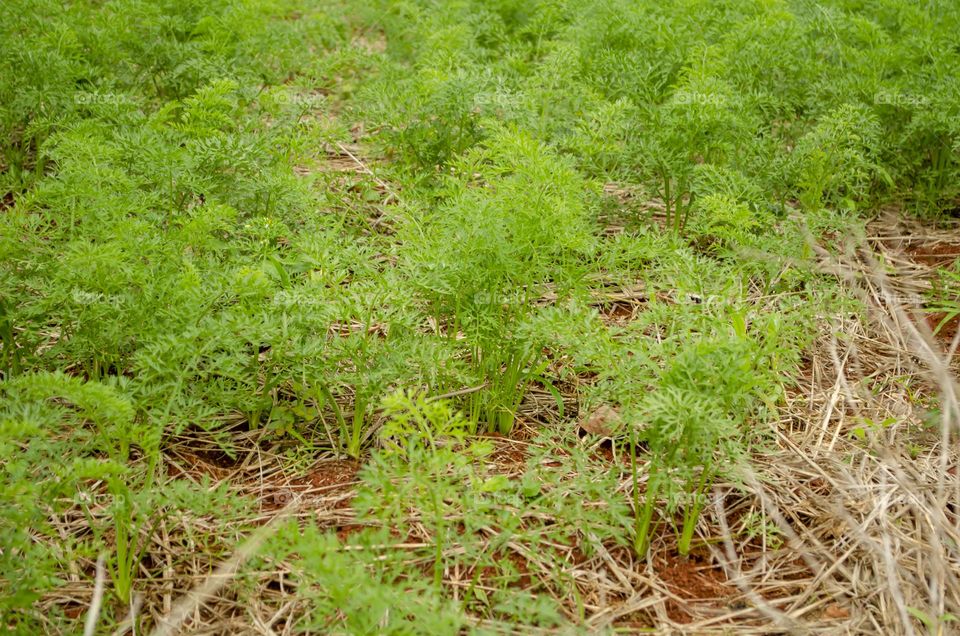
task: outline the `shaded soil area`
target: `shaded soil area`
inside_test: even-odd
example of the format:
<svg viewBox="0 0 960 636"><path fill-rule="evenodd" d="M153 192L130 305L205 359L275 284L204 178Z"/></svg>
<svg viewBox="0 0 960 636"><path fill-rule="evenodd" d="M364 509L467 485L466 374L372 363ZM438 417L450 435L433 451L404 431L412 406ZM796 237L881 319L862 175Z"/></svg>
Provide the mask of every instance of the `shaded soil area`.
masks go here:
<svg viewBox="0 0 960 636"><path fill-rule="evenodd" d="M320 461L313 465L310 470L301 476L290 479L276 478L264 486L264 495L260 500L263 511L271 511L284 507L296 498L311 498L310 506L344 509L349 508L353 496L346 496L357 481L357 475L362 465L359 461L348 459L330 459Z"/></svg>
<svg viewBox="0 0 960 636"><path fill-rule="evenodd" d="M353 460L327 460L319 463L309 472L305 479L315 488L332 489L341 489L346 487L356 480L357 474L361 466L360 462Z"/></svg>
<svg viewBox="0 0 960 636"><path fill-rule="evenodd" d="M494 449L487 459L490 463L494 464L498 473L510 476L517 476L524 472L529 454L525 443L514 440L498 433L491 433L483 437L494 445Z"/></svg>
<svg viewBox="0 0 960 636"><path fill-rule="evenodd" d="M958 326L960 326L960 316L954 316L943 322L949 315L943 312L927 313L925 319L928 325L935 335L935 337L946 345L949 345L957 334Z"/></svg>
<svg viewBox="0 0 960 636"><path fill-rule="evenodd" d="M960 243L944 242L938 241L930 243L921 243L907 246L905 250L906 254L914 261L932 267L951 267L960 256Z"/></svg>

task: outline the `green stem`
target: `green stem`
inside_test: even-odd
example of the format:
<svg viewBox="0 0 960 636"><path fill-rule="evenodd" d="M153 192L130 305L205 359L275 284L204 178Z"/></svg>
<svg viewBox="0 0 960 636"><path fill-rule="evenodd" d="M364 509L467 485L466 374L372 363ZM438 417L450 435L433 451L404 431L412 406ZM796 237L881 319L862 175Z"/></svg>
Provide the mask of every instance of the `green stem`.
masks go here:
<svg viewBox="0 0 960 636"><path fill-rule="evenodd" d="M671 225L672 209L671 191L670 184L670 176L664 171L660 174L664 184L664 200L666 217L665 222L668 227Z"/></svg>
<svg viewBox="0 0 960 636"><path fill-rule="evenodd" d="M635 544L636 546L639 537L640 521L639 484L638 480L636 456L636 433L631 425L630 436L630 462L632 478L634 521Z"/></svg>
<svg viewBox="0 0 960 636"><path fill-rule="evenodd" d="M442 504L440 496L441 489L434 489L434 504L436 520L435 554L434 573L434 583L438 592L442 591L443 571L443 542L442 537L443 523Z"/></svg>
<svg viewBox="0 0 960 636"><path fill-rule="evenodd" d="M682 179L678 182L678 186L675 194L676 198L676 201L673 227L675 234L679 234L683 223L685 219L686 209L683 202L683 196L686 189L686 179Z"/></svg>
<svg viewBox="0 0 960 636"><path fill-rule="evenodd" d="M657 473L651 461L644 502L642 510L639 505L639 492L636 462L635 440L632 432L631 439L631 467L633 474L634 504L635 518L634 545L635 551L638 556L644 556L649 546L654 508L658 491L658 482Z"/></svg>
<svg viewBox="0 0 960 636"><path fill-rule="evenodd" d="M693 499L692 505L685 510L681 535L678 542L678 550L681 556L685 556L689 554L698 519L703 506L703 492L709 482L708 476L710 471L708 466L704 466L700 476L699 482L692 493Z"/></svg>
<svg viewBox="0 0 960 636"><path fill-rule="evenodd" d="M652 479L647 482L648 484L645 500L635 538L635 548L637 555L641 556L646 554L650 541L650 536L652 532L652 523L657 490ZM654 475L651 472L651 479Z"/></svg>
<svg viewBox="0 0 960 636"><path fill-rule="evenodd" d="M363 401L358 395L355 399L350 438L349 439L348 453L351 457L358 458L360 453L361 435L366 408L364 399Z"/></svg>
<svg viewBox="0 0 960 636"><path fill-rule="evenodd" d="M3 359L5 378L9 380L20 373L19 354L16 345L11 314L12 310L7 307L3 300L0 300L0 342L3 346Z"/></svg>

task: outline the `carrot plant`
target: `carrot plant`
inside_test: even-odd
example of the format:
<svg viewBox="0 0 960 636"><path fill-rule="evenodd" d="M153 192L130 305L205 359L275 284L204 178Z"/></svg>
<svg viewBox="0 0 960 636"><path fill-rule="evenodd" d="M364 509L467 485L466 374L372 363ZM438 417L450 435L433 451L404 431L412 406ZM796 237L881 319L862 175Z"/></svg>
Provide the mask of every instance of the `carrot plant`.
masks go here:
<svg viewBox="0 0 960 636"><path fill-rule="evenodd" d="M0 522L0 531L5 535L5 555L32 554L30 568L9 560L0 571L6 601L0 608L7 618L15 616L14 611L27 609L37 593L56 583L55 574L65 561L103 552L114 596L122 607L128 607L137 591L143 555L159 524L177 510L201 511L207 506L223 506L226 512L236 505L221 489L206 497L186 483L158 485L161 425L137 412L128 395L129 385L123 382L87 382L61 374L32 374L7 382L0 400L1 442L8 453L2 476L8 512ZM61 514L72 504L78 505L93 535L74 545L66 544L50 554L38 548L28 528L42 536L55 532L42 508L52 505L54 514ZM29 526L16 525L29 520Z"/></svg>
<svg viewBox="0 0 960 636"><path fill-rule="evenodd" d="M929 293L930 300L926 310L933 313L942 314L934 328L934 334L938 333L948 324L960 315L960 274L960 268L956 261L951 268L940 268L939 273L939 279Z"/></svg>
<svg viewBox="0 0 960 636"><path fill-rule="evenodd" d="M386 421L380 432L381 445L361 472L356 502L359 521L367 527L343 541L314 529L292 529L277 540L270 556L293 555L294 575L315 603L304 625L346 626L369 622L398 633L428 633L436 624L462 624L482 616L494 621L518 621L547 628L564 624L560 607L547 595L517 590L524 576L509 556L517 545L538 545L531 559L557 574L542 583L552 590L569 594L569 580L564 577L564 545L574 542L593 555L595 541L623 543L621 529L629 518L626 503L613 495L619 476L603 467L592 464L583 449L567 450L547 432L538 447L544 455L531 457L522 478L513 481L491 469L491 443L470 435L468 419L454 411L449 403L411 392L395 392L381 403ZM427 540L416 548L416 559L400 558L397 545L409 533L426 533ZM454 600L444 582L457 571L463 584ZM571 472L586 477L581 480L569 480ZM404 613L389 611L391 607L404 607ZM417 594L398 592L415 588Z"/></svg>
<svg viewBox="0 0 960 636"><path fill-rule="evenodd" d="M634 546L638 553L646 552L660 502L666 500L668 511L680 510L682 519L678 534L678 552L685 556L691 548L698 519L716 477L720 474L733 474L738 463L743 461L752 436L748 428L748 416L756 412L757 405L776 400L780 388L766 370L760 349L742 333L736 336L704 341L682 349L660 378L655 390L643 399L638 413L641 423L639 432L630 431L631 470L637 472L636 443L643 440L649 450L646 488L642 505L635 507Z"/></svg>
<svg viewBox="0 0 960 636"><path fill-rule="evenodd" d="M444 204L432 216L407 218L401 256L406 260L412 285L423 297L437 330L456 341L462 332L468 355L482 389L470 396L467 411L475 426L509 433L526 387L543 373L541 343L528 337L523 325L536 311L535 303L550 283L562 289L578 285L583 270L580 263L593 249L588 203L584 193L588 186L565 161L536 141L518 131L502 130L459 162L444 194Z"/></svg>

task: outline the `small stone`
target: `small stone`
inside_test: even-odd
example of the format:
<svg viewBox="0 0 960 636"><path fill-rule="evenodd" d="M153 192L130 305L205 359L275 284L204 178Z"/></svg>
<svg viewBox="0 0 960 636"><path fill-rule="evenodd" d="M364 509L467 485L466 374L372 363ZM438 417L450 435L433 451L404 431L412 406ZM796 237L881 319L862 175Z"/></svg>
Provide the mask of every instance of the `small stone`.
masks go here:
<svg viewBox="0 0 960 636"><path fill-rule="evenodd" d="M601 405L585 420L580 423L581 428L591 434L609 437L616 428L620 421L620 414L616 409L607 405Z"/></svg>

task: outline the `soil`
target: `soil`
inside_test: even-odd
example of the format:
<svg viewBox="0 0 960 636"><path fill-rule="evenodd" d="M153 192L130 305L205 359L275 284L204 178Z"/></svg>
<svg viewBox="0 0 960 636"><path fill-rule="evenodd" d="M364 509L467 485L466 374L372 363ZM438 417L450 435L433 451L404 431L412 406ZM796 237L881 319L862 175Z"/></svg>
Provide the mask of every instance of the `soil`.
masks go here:
<svg viewBox="0 0 960 636"><path fill-rule="evenodd" d="M614 464L616 460L623 466L630 466L630 459L629 446L624 444L618 450L615 455L612 440L604 440L596 449L593 455L593 459L603 462L605 464ZM637 446L638 462L644 461L638 456L645 450L646 446L639 444Z"/></svg>
<svg viewBox="0 0 960 636"><path fill-rule="evenodd" d="M956 244L947 242L935 242L933 243L924 243L914 246L908 246L905 251L913 261L933 267L950 267L960 256L960 244Z"/></svg>
<svg viewBox="0 0 960 636"><path fill-rule="evenodd" d="M499 567L495 568L491 566L484 567L480 577L480 581L488 581L496 586L500 583L491 579L504 571L511 572L519 578L509 583L508 587L512 588L525 589L531 585L532 581L530 574L529 566L525 558L516 552L511 550L506 551L498 551L492 555L494 560L498 563ZM502 562L503 561L508 561L510 566Z"/></svg>
<svg viewBox="0 0 960 636"><path fill-rule="evenodd" d="M352 503L352 496L347 496L337 500L333 496L348 492L357 480L357 474L363 464L354 460L329 459L319 461L304 475L287 481L282 476L263 484L259 501L263 511L276 511L285 506L297 496L325 498L333 498L334 502L329 509L348 509Z"/></svg>
<svg viewBox="0 0 960 636"><path fill-rule="evenodd" d="M956 316L945 323L935 335L936 339L947 346L949 346L955 336L960 325L960 316ZM935 331L947 314L942 312L926 314L925 318L932 332Z"/></svg>
<svg viewBox="0 0 960 636"><path fill-rule="evenodd" d="M358 524L353 525L346 525L338 526L336 530L336 534L341 543L346 543L351 535L361 532L364 526Z"/></svg>
<svg viewBox="0 0 960 636"><path fill-rule="evenodd" d="M235 466L236 462L224 453L220 452L193 449L189 452L181 451L175 454L180 461L178 463L172 462L167 462L167 473L169 477L174 478L180 477L187 473L206 475L218 480L223 478L230 472L230 468Z"/></svg>
<svg viewBox="0 0 960 636"><path fill-rule="evenodd" d="M634 319L637 309L637 305L627 301L615 301L603 307L601 311L602 315L606 322L622 325L627 323Z"/></svg>
<svg viewBox="0 0 960 636"><path fill-rule="evenodd" d="M515 442L509 437L496 433L490 433L483 437L494 444L494 450L489 457L489 461L496 465L498 473L506 475L519 475L525 471L528 454L525 444Z"/></svg>
<svg viewBox="0 0 960 636"><path fill-rule="evenodd" d="M326 492L336 492L346 489L356 480L361 464L354 460L329 460L318 462L305 479L315 488L322 488Z"/></svg>
<svg viewBox="0 0 960 636"><path fill-rule="evenodd" d="M728 584L726 576L721 567L713 563L709 556L692 553L686 558L670 554L662 557L657 566L658 576L664 581L671 592L680 598L700 604L706 603L719 607L727 604L738 592ZM681 604L669 599L666 603L666 611L671 620L680 623L687 623L693 620Z"/></svg>
<svg viewBox="0 0 960 636"><path fill-rule="evenodd" d="M87 611L90 609L79 604L71 603L63 608L63 611L66 616L71 619L77 619Z"/></svg>
<svg viewBox="0 0 960 636"><path fill-rule="evenodd" d="M902 250L913 262L933 268L952 268L960 258L960 243L939 240L909 244ZM938 341L948 346L954 337L960 324L960 317L956 317L945 324L935 335ZM924 318L931 330L935 330L947 314L939 312L924 314Z"/></svg>

